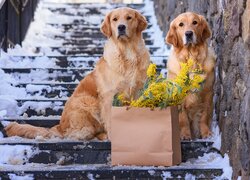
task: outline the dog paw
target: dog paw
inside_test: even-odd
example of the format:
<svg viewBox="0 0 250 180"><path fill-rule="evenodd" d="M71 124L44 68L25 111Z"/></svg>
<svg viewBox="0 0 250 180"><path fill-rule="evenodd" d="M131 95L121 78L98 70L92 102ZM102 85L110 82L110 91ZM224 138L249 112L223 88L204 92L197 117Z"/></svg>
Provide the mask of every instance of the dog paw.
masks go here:
<svg viewBox="0 0 250 180"><path fill-rule="evenodd" d="M191 135L190 131L186 129L182 129L181 132L180 136L181 140L191 140Z"/></svg>
<svg viewBox="0 0 250 180"><path fill-rule="evenodd" d="M209 136L212 136L212 132L210 130L206 130L206 131L201 132L201 136L203 140L204 139L211 137Z"/></svg>
<svg viewBox="0 0 250 180"><path fill-rule="evenodd" d="M101 133L97 135L97 138L102 141L107 140L108 140L108 138L107 133Z"/></svg>

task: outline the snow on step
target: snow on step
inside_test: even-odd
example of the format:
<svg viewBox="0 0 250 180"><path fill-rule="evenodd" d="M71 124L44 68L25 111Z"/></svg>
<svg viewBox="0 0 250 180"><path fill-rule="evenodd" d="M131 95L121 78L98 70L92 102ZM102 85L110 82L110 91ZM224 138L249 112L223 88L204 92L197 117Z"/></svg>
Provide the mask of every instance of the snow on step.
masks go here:
<svg viewBox="0 0 250 180"><path fill-rule="evenodd" d="M85 32L90 34L84 35L87 37L93 33L93 39L97 34L101 34L99 28L105 14L112 9L116 7L122 5L100 4L82 4L78 5L70 4L53 4L49 3L41 2L38 7L37 11L35 15L35 21L31 25L26 38L23 43L23 46L27 48L35 45L35 44L39 45L40 44L46 46L61 46L68 40L72 37L78 37L74 35L79 28L79 32L83 32L81 28L84 27L86 28ZM157 21L154 14L153 5L149 0L149 6L141 5L130 5L133 7L144 13L150 22L149 26L145 33L144 33L148 42L150 38L153 42L152 47L160 47L151 53L158 55L167 55L166 47L162 33L157 25ZM64 54L65 52L50 51L46 48L42 52L45 54L51 53ZM71 12L68 14L64 14L60 13L60 7L63 12L67 11ZM100 14L91 13L93 11L100 11ZM79 12L84 13L79 16L74 12ZM65 28L66 24L70 25L66 30ZM49 24L53 24L53 26L48 26ZM90 25L92 27L91 31L86 31L91 29ZM54 12L50 10L54 8ZM72 24L75 24L74 27L73 29ZM86 13L90 12L90 15ZM63 32L63 34L60 38L60 36ZM86 16L83 15L85 12Z"/></svg>
<svg viewBox="0 0 250 180"><path fill-rule="evenodd" d="M85 56L64 56L66 55L58 56L7 56L6 54L1 56L0 67L1 68L11 68L15 69L22 68L45 68L43 69L49 68L57 69L60 68L88 68L92 67L93 68L95 63L100 59L101 55ZM151 61L156 64L157 64L158 67L166 68L167 56L151 56Z"/></svg>

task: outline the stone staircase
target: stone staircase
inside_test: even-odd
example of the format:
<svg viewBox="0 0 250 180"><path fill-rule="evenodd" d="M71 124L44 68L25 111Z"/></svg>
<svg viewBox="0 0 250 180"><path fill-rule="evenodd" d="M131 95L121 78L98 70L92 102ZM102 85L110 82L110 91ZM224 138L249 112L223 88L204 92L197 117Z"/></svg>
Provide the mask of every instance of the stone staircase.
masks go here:
<svg viewBox="0 0 250 180"><path fill-rule="evenodd" d="M14 55L10 57L13 62L23 62L28 59L32 63L42 59L45 61L51 61L55 62L55 67L18 67L14 65L9 65L1 68L4 72L19 80L19 84L12 84L17 88L24 89L27 93L27 97L15 98L20 112L15 116L6 116L2 119L6 123L13 121L38 126L47 127L51 127L58 123L65 103L67 99L72 93L77 84L88 72L92 70L96 62L102 54L105 40L99 29L100 23L92 22L79 18L89 16L89 18L102 19L107 11L113 8L121 6L128 6L137 9L147 17L149 24L149 29L143 35L146 43L152 55L152 61L157 63L159 71L166 67L166 61L167 57L161 54L162 47L158 47L153 36L155 32L150 28L155 25L151 22L152 18L146 11L145 4L130 4L126 5L122 4L55 4L48 1L50 0L45 0L41 2L40 10L45 9L56 16L66 18L63 22L53 20L53 15L46 23L41 36L61 43L62 44L52 43L44 46L38 41L33 43L33 50L40 55L36 56L23 55ZM54 139L47 140L41 139L30 140L17 137L8 138L0 138L0 150L5 148L9 150L22 147L24 149L19 154L22 158L17 161L4 165L0 165L0 179L16 179L12 177L18 177L40 179L157 179L161 178L170 179L191 179L195 177L198 179L213 179L221 175L224 171L220 168L215 168L202 165L183 163L179 166L169 167L136 167L120 166L114 167L110 166L110 155L111 147L110 142L102 142L95 140L88 142ZM183 162L189 161L210 152L218 152L212 147L213 141L183 141L181 144ZM42 79L29 75L41 72L45 72L47 76ZM46 47L50 45L51 51L46 54Z"/></svg>

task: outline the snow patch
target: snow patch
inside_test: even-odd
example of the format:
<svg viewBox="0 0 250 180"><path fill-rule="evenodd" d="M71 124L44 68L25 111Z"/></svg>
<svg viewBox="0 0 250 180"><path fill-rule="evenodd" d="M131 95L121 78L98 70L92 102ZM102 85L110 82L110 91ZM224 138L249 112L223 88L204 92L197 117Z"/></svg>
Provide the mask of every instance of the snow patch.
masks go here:
<svg viewBox="0 0 250 180"><path fill-rule="evenodd" d="M230 163L228 155L226 153L223 158L220 154L216 153L212 152L214 153L206 153L202 156L201 156L196 159L191 159L188 161L184 163L179 164L187 167L191 166L195 166L198 168L202 167L211 168L219 168L223 169L223 173L222 176L216 178L219 180L224 179L231 179L232 175L232 168L230 165Z"/></svg>
<svg viewBox="0 0 250 180"><path fill-rule="evenodd" d="M19 176L15 174L10 173L8 174L10 179L11 180L33 180L34 178L32 174L27 174L23 176Z"/></svg>
<svg viewBox="0 0 250 180"><path fill-rule="evenodd" d="M56 59L52 58L50 59L46 56L34 56L34 58L25 57L21 58L22 57L17 57L11 56L11 53L8 53L8 54L3 51L1 51L1 55L0 57L1 59L0 64L0 68L46 68L57 67L56 64ZM16 51L16 49L19 53L20 48L21 48L21 52L25 50L22 48L18 45L16 45L13 49L9 49L9 51ZM27 54L24 55L27 56Z"/></svg>
<svg viewBox="0 0 250 180"><path fill-rule="evenodd" d="M87 176L89 180L95 180L94 175L90 173L89 172Z"/></svg>
<svg viewBox="0 0 250 180"><path fill-rule="evenodd" d="M222 164L220 164L223 168L223 174L219 177L215 179L217 180L232 179L232 175L233 171L232 167L230 166L230 162L228 154L225 154L224 157L220 163Z"/></svg>
<svg viewBox="0 0 250 180"><path fill-rule="evenodd" d="M148 170L148 172L152 177L155 173L155 170Z"/></svg>
<svg viewBox="0 0 250 180"><path fill-rule="evenodd" d="M6 127L7 126L12 122L8 121L5 121L1 120L0 122L2 125L2 126Z"/></svg>
<svg viewBox="0 0 250 180"><path fill-rule="evenodd" d="M151 17L150 22L152 25L152 27L147 30L153 32L152 35L152 39L154 40L153 45L153 46L160 47L157 51L152 54L157 55L169 55L169 52L171 51L168 50L164 40L165 40L165 36L164 38L163 33L160 28L158 24L158 22L155 14L154 5L154 1L150 0L145 0L145 7L141 9L144 13L144 15L152 16Z"/></svg>
<svg viewBox="0 0 250 180"><path fill-rule="evenodd" d="M17 114L17 108L18 110L17 102L14 100L13 100L11 96L6 96L0 95L0 111L3 113L0 115L7 116L5 115L12 116L16 116Z"/></svg>
<svg viewBox="0 0 250 180"><path fill-rule="evenodd" d="M0 139L4 137L3 133L1 131L0 134Z"/></svg>
<svg viewBox="0 0 250 180"><path fill-rule="evenodd" d="M163 171L161 177L162 175L163 180L165 180L169 178L173 178L171 174L171 172L165 171Z"/></svg>
<svg viewBox="0 0 250 180"><path fill-rule="evenodd" d="M185 175L185 180L195 180L197 178L193 175L188 173Z"/></svg>
<svg viewBox="0 0 250 180"><path fill-rule="evenodd" d="M218 124L216 125L214 125L212 129L213 134L213 138L212 136L214 142L213 145L213 147L219 150L221 149L221 132L220 132Z"/></svg>
<svg viewBox="0 0 250 180"><path fill-rule="evenodd" d="M39 152L39 150L38 149L31 146L19 145L0 145L0 155L1 153L0 160L0 164L4 165L5 164L15 165L19 165L27 163L29 158L30 158Z"/></svg>
<svg viewBox="0 0 250 180"><path fill-rule="evenodd" d="M0 119L7 115L7 110L0 110Z"/></svg>

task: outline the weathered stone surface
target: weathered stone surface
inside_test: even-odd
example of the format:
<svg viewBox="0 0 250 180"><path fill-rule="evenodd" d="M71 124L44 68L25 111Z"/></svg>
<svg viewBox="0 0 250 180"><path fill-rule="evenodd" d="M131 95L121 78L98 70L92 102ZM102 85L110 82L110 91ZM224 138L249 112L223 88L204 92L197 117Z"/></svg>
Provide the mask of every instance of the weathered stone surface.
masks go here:
<svg viewBox="0 0 250 180"><path fill-rule="evenodd" d="M245 11L244 9L244 14L242 16L242 36L245 43L248 44L249 48L250 46L250 17L249 19L250 15L250 1L247 1Z"/></svg>
<svg viewBox="0 0 250 180"><path fill-rule="evenodd" d="M217 56L216 70L217 76L214 90L216 102L215 107L220 127L222 131L222 146L221 151L224 153L228 153L234 170L233 174L233 178L236 179L238 175L242 175L242 179L250 179L250 0L180 0L154 0L158 20L165 34L167 33L171 20L175 18L180 13L188 11L193 11L204 15L207 19L213 32L213 35L210 43L215 49Z"/></svg>

